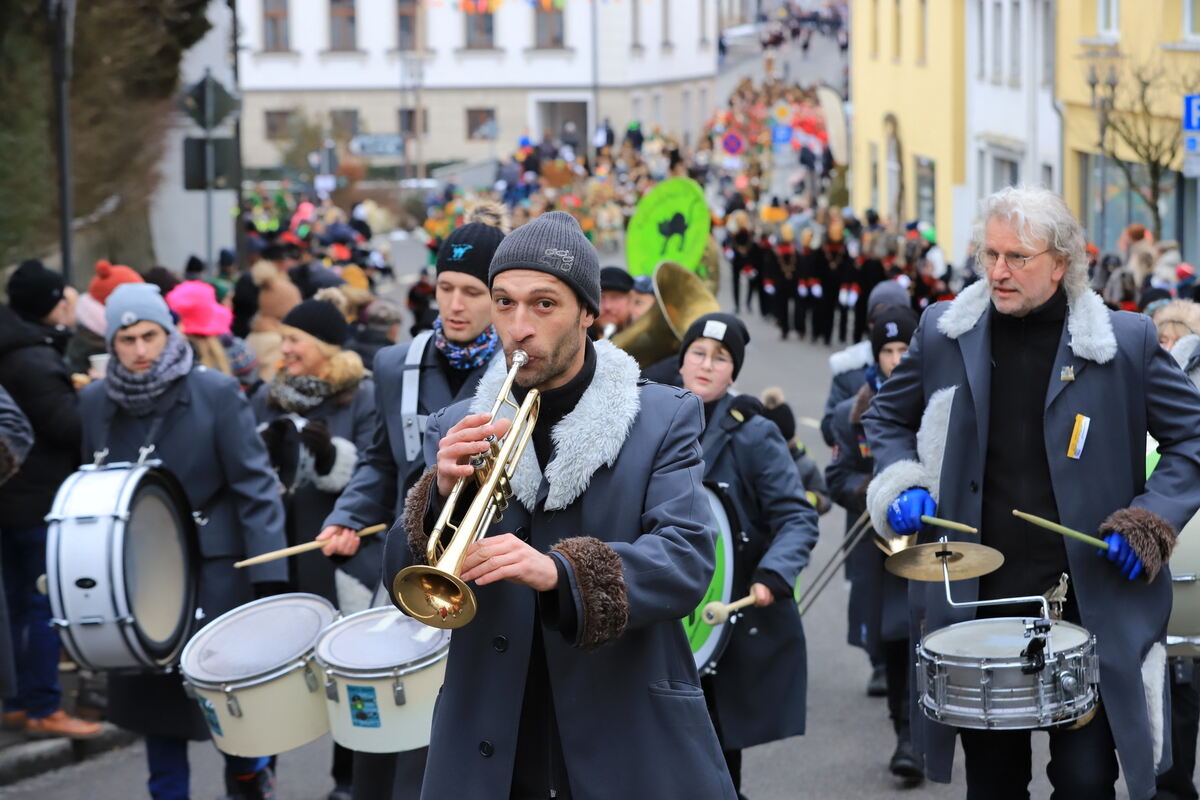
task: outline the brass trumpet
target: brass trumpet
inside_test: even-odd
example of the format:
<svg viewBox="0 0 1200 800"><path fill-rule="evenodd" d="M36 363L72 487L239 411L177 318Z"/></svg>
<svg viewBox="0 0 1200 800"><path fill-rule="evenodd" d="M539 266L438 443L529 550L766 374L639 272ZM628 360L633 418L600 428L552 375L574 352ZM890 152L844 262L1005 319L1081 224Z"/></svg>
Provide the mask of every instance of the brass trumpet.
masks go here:
<svg viewBox="0 0 1200 800"><path fill-rule="evenodd" d="M512 356L512 365L491 411L493 421L503 405L516 409L511 428L501 441L489 436L489 450L471 459L474 476L458 478L430 534L426 555L428 565L412 565L398 572L393 581L394 592L405 612L422 623L439 629L454 629L467 625L476 614L477 604L474 593L459 577L469 547L484 536L489 526L499 521L512 493L510 481L529 441L537 419L540 402L538 389L530 389L520 407L508 397L519 369L527 363L528 355L517 349ZM457 524L452 522L458 502L468 480L474 480L479 488ZM442 536L447 529L453 532L449 543L443 547Z"/></svg>

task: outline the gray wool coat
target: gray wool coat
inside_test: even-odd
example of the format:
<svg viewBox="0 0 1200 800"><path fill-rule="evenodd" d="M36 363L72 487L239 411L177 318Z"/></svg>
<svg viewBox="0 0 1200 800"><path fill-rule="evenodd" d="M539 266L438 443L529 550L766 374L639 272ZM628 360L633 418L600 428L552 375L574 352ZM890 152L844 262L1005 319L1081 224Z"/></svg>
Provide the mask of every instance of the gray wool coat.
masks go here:
<svg viewBox="0 0 1200 800"><path fill-rule="evenodd" d="M199 593L205 623L254 598L251 583L284 581L287 577L287 564L280 560L237 571L234 561L285 547L284 518L278 482L271 467L250 406L235 378L198 366L160 399L160 408L167 410L153 453L178 478L194 510L203 510L209 522L197 530L201 555ZM179 675L146 674L109 676L109 718L117 724L140 733L203 739L209 734L195 702L185 697ZM153 416L135 418L107 398L104 379L87 385L80 397L85 462L91 462L93 452L109 447L108 462L135 461ZM109 427L108 441L102 441L105 419Z"/></svg>
<svg viewBox="0 0 1200 800"><path fill-rule="evenodd" d="M33 431L29 421L5 389L0 386L0 485L17 471L33 443ZM15 666L11 657L13 650L3 584L0 579L0 696L13 696L17 690Z"/></svg>
<svg viewBox="0 0 1200 800"><path fill-rule="evenodd" d="M1068 288L1068 315L1050 378L1042 424L1060 522L1093 535L1112 513L1131 507L1153 513L1146 519L1181 529L1200 505L1200 394L1158 342L1155 328L1146 316L1108 310L1092 291ZM977 282L951 302L936 304L925 313L907 353L863 419L879 471L868 491L868 505L877 530L887 531L887 507L903 490L920 485L933 493L941 516L979 526L990 412L990 301L987 282ZM1103 699L1130 796L1142 800L1155 795L1155 774L1171 762L1164 638L1172 600L1170 573L1165 564L1154 582L1128 581L1091 546L1066 540L1071 581L1084 627L1096 636ZM914 717L914 741L924 748L928 775L939 782L950 779L956 729ZM910 582L910 602L923 612L926 632L974 617L972 609L951 609L945 601L942 584ZM1089 435L1078 458L1067 457L1077 413L1090 418ZM1145 477L1145 444L1147 431L1159 441L1162 458L1150 480ZM954 583L955 600L977 600L978 579ZM1013 606L1013 616L1029 615L1029 607ZM937 534L924 532L921 541L931 541ZM951 537L978 542L977 535Z"/></svg>
<svg viewBox="0 0 1200 800"><path fill-rule="evenodd" d="M407 343L382 348L375 358L373 370L377 416L372 440L368 446L359 448L358 460L349 484L338 498L335 507L325 519L325 525L338 525L358 529L382 522L392 523L400 516L406 494L427 465L421 449L410 459L405 448L403 423L400 413L402 393L407 370L405 363L411 344ZM486 368L480 367L472 370L457 394L452 393L437 359L433 339L428 339L417 371L419 378L418 412L425 417L458 401L472 396Z"/></svg>
<svg viewBox="0 0 1200 800"><path fill-rule="evenodd" d="M637 362L607 342L596 342L597 372L577 406L555 426L556 456L543 471L529 446L513 475L514 497L503 517L488 533L512 532L556 558L566 571L576 609L577 635L571 642L555 630L544 629L544 647L572 796L577 800L735 798L680 619L693 611L706 590L714 567L715 526L701 489L702 469L699 439L703 422L700 402L684 390L638 381ZM540 598L532 589L505 582L474 588L480 609L472 623L453 632L444 685L436 707L422 798L430 799L489 800L507 795L511 781L525 683ZM389 533L386 557L388 575L414 562L413 550L424 553L424 517L436 488L432 468L412 490L406 515L409 531L399 525ZM506 374L503 361L495 360L481 382L475 400L455 404L430 418L426 436L426 456L432 464L441 435L466 414L490 407Z"/></svg>
<svg viewBox="0 0 1200 800"><path fill-rule="evenodd" d="M862 341L831 355L829 361L832 378L820 425L822 436L828 446L832 447L835 442L833 423L835 409L839 404L855 395L862 384L866 371L874 362L873 352L870 341Z"/></svg>
<svg viewBox="0 0 1200 800"><path fill-rule="evenodd" d="M789 591L770 606L745 608L711 679L724 747L737 750L805 732L807 670L805 638L801 618L790 591L818 539L818 514L806 500L798 471L788 468L793 462L777 426L762 416L751 416L740 422L729 413L735 397L727 395L718 402L702 438L705 482L724 485L741 521L743 534L735 546L734 599L746 596L758 570L771 573Z"/></svg>

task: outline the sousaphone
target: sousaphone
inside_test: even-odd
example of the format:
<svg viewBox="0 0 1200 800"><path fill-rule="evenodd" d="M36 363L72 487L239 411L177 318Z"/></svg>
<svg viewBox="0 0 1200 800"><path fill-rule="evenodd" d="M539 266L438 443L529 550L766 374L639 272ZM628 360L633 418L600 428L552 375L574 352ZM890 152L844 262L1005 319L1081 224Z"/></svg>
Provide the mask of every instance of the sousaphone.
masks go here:
<svg viewBox="0 0 1200 800"><path fill-rule="evenodd" d="M701 278L678 263L663 260L658 264L653 275L656 303L627 328L612 337L613 344L630 354L643 369L678 352L682 342L682 337L692 323L701 316L721 310L717 300Z"/></svg>

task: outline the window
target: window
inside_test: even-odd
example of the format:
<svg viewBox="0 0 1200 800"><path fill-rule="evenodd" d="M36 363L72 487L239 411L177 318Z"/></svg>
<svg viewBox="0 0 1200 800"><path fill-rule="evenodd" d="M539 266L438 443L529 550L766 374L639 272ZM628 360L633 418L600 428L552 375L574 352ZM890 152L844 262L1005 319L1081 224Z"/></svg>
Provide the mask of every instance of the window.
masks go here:
<svg viewBox="0 0 1200 800"><path fill-rule="evenodd" d="M935 160L916 155L915 159L916 177L916 197L917 219L936 224L936 171Z"/></svg>
<svg viewBox="0 0 1200 800"><path fill-rule="evenodd" d="M661 44L665 47L671 45L670 32L670 0L661 0ZM635 3L638 0L630 0Z"/></svg>
<svg viewBox="0 0 1200 800"><path fill-rule="evenodd" d="M356 49L355 14L355 5L354 0L330 0L330 49L334 51L352 51Z"/></svg>
<svg viewBox="0 0 1200 800"><path fill-rule="evenodd" d="M992 17L990 21L990 27L992 32L991 43L991 75L993 82L999 82L1002 74L1003 42L1003 8L1001 2L994 2L992 6Z"/></svg>
<svg viewBox="0 0 1200 800"><path fill-rule="evenodd" d="M1020 181L1020 163L1014 158L995 156L992 163L991 191L994 192L1006 187L1019 185Z"/></svg>
<svg viewBox="0 0 1200 800"><path fill-rule="evenodd" d="M1097 0L1097 35L1107 37L1117 37L1119 32L1119 0Z"/></svg>
<svg viewBox="0 0 1200 800"><path fill-rule="evenodd" d="M927 0L919 0L919 12L917 38L917 52L916 56L918 65L926 62L927 49L928 7Z"/></svg>
<svg viewBox="0 0 1200 800"><path fill-rule="evenodd" d="M472 140L489 140L495 138L495 108L468 108L466 114L467 139Z"/></svg>
<svg viewBox="0 0 1200 800"><path fill-rule="evenodd" d="M264 0L263 11L264 17L263 40L263 50L274 52L288 51L290 47L288 24L288 7L287 0Z"/></svg>
<svg viewBox="0 0 1200 800"><path fill-rule="evenodd" d="M631 97L631 121L634 122L642 123L643 119L643 97L640 95L635 95Z"/></svg>
<svg viewBox="0 0 1200 800"><path fill-rule="evenodd" d="M279 140L288 138L292 119L295 112L290 110L265 111L265 121L266 139L271 140Z"/></svg>
<svg viewBox="0 0 1200 800"><path fill-rule="evenodd" d="M330 112L331 129L333 136L336 140L345 141L359 133L359 115L357 109L335 109Z"/></svg>
<svg viewBox="0 0 1200 800"><path fill-rule="evenodd" d="M654 92L651 97L651 118L652 124L661 128L663 124L663 98L661 92Z"/></svg>
<svg viewBox="0 0 1200 800"><path fill-rule="evenodd" d="M868 146L869 148L870 178L870 186L869 207L873 209L880 209L879 201L880 195L879 190L880 168L879 148L877 142L870 142Z"/></svg>
<svg viewBox="0 0 1200 800"><path fill-rule="evenodd" d="M417 43L416 39L417 33L416 28L417 0L397 0L398 28L397 49L401 51L412 51L417 49Z"/></svg>
<svg viewBox="0 0 1200 800"><path fill-rule="evenodd" d="M692 117L692 94L690 89L683 89L681 93L682 112L681 116L681 120L683 131L683 143L685 147L691 145Z"/></svg>
<svg viewBox="0 0 1200 800"><path fill-rule="evenodd" d="M399 111L399 133L406 136L414 136L416 128L415 122L416 110L411 108L401 108ZM421 119L421 131L420 135L424 135L428 134L428 114L426 110L422 108Z"/></svg>
<svg viewBox="0 0 1200 800"><path fill-rule="evenodd" d="M987 37L986 12L986 4L985 0L977 0L976 5L977 33L978 31L977 41L978 61L977 76L980 80L984 79L986 75L987 55L986 51Z"/></svg>
<svg viewBox="0 0 1200 800"><path fill-rule="evenodd" d="M708 88L702 86L698 91L698 108L702 119L706 119L710 113Z"/></svg>
<svg viewBox="0 0 1200 800"><path fill-rule="evenodd" d="M636 48L641 48L641 27L640 2L630 2L631 16L631 47Z"/></svg>
<svg viewBox="0 0 1200 800"><path fill-rule="evenodd" d="M1041 174L1042 186L1053 191L1055 187L1054 182L1054 171L1052 165L1048 164L1042 164L1041 169Z"/></svg>
<svg viewBox="0 0 1200 800"><path fill-rule="evenodd" d="M871 58L877 58L879 53L879 0L872 0L870 43L870 54Z"/></svg>
<svg viewBox="0 0 1200 800"><path fill-rule="evenodd" d="M1189 39L1193 39L1200 38L1200 0L1184 0L1184 38Z"/></svg>
<svg viewBox="0 0 1200 800"><path fill-rule="evenodd" d="M892 60L899 61L901 54L902 33L901 28L901 0L894 0L893 6L892 25Z"/></svg>
<svg viewBox="0 0 1200 800"><path fill-rule="evenodd" d="M494 18L492 13L469 13L464 15L466 27L466 35L465 40L467 49L493 49L495 45L494 40Z"/></svg>
<svg viewBox="0 0 1200 800"><path fill-rule="evenodd" d="M1042 7L1043 16L1042 23L1042 39L1043 43L1042 58L1042 69L1041 82L1043 86L1051 86L1055 74L1056 52L1056 33L1054 0L1044 0Z"/></svg>
<svg viewBox="0 0 1200 800"><path fill-rule="evenodd" d="M1021 34L1021 10L1020 6L1021 0L1014 0L1011 4L1009 48L1009 57L1010 63L1009 67L1010 81L1014 86L1019 86L1021 79L1021 59L1023 38Z"/></svg>
<svg viewBox="0 0 1200 800"><path fill-rule="evenodd" d="M535 9L535 47L539 49L561 49L565 47L564 24L564 13L561 9L552 7L548 8L539 4Z"/></svg>
<svg viewBox="0 0 1200 800"><path fill-rule="evenodd" d="M708 5L706 0L698 0L698 14L700 26L700 44L708 44L708 13L707 9Z"/></svg>

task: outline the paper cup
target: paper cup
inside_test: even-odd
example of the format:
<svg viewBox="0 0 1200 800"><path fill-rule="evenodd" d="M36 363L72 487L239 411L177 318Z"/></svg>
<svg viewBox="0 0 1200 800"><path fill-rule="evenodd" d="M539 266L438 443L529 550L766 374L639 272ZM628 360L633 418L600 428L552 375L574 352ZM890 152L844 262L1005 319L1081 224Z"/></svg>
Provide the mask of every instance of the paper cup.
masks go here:
<svg viewBox="0 0 1200 800"><path fill-rule="evenodd" d="M102 377L106 375L111 354L105 353L90 355L89 360L90 366L96 373Z"/></svg>

